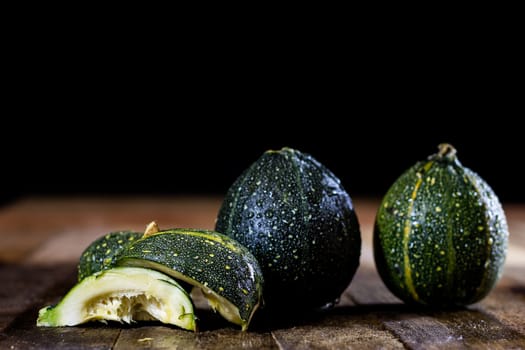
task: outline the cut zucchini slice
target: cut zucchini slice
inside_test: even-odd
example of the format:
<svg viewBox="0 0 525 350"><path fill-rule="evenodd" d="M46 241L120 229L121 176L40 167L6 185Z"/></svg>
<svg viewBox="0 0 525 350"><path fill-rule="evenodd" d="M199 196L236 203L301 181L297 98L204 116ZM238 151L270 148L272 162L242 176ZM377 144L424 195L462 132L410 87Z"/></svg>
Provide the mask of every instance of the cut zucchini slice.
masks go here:
<svg viewBox="0 0 525 350"><path fill-rule="evenodd" d="M213 309L217 311L227 320L242 327L243 331L247 329L252 318L262 301L263 276L256 260L246 248L234 240L217 232L191 229L172 229L164 231L151 231L122 251L117 260L116 264L120 266L132 266L153 269L202 289L204 295Z"/></svg>
<svg viewBox="0 0 525 350"><path fill-rule="evenodd" d="M166 275L156 271L137 267L118 267L100 271L84 279L75 285L57 305L41 308L36 326L47 327L72 326L96 320L101 322L112 321L127 323L144 320L156 320L168 324L172 324L187 330L195 330L196 324L192 302L185 290L173 279Z"/></svg>

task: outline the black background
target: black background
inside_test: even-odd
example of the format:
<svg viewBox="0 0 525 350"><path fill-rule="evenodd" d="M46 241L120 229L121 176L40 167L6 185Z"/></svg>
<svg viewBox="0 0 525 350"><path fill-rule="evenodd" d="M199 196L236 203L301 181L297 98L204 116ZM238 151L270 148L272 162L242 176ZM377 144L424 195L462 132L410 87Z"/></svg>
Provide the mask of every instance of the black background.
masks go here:
<svg viewBox="0 0 525 350"><path fill-rule="evenodd" d="M177 40L127 33L117 36L85 30L68 35L64 29L44 27L13 39L7 55L3 117L0 139L2 154L0 197L4 201L30 195L131 195L224 194L236 177L266 150L289 146L311 154L337 175L351 196L381 196L404 170L436 151L439 143L448 142L454 145L463 164L477 172L489 183L504 202L525 201L523 166L523 129L519 124L524 114L522 93L523 71L519 51L510 36L479 27L473 32L470 27L445 33L441 27L422 29L401 26L346 32L290 32L286 35L257 32L244 36L221 36L212 32L200 33L200 40L177 36Z"/></svg>
<svg viewBox="0 0 525 350"><path fill-rule="evenodd" d="M404 118L400 115L382 120L354 110L325 112L319 108L308 122L304 116L296 119L266 113L254 117L248 110L241 121L228 122L217 116L215 120L179 113L172 119L145 118L132 127L104 126L103 120L87 121L85 125L71 126L63 131L48 131L31 137L21 145L7 145L12 152L4 160L4 198L14 198L26 195L142 195L210 194L223 195L236 177L267 149L278 149L284 146L292 147L311 154L337 175L351 196L382 196L400 174L416 162L437 151L437 145L442 142L452 143L458 149L458 157L463 164L477 172L492 186L503 202L523 201L525 197L521 164L523 157L519 128L503 118L496 118L489 122L463 120L441 114L426 117Z"/></svg>

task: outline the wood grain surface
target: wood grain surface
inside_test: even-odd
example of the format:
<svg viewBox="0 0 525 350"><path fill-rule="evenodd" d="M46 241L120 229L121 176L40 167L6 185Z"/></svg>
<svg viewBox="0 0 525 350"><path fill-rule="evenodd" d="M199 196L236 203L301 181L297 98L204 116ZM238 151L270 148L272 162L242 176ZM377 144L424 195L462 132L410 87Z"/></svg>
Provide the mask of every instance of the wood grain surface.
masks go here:
<svg viewBox="0 0 525 350"><path fill-rule="evenodd" d="M372 249L372 226L378 201L360 198L354 200L361 227L363 242L361 264L355 277L336 307L325 312L305 315L290 315L283 311L283 316L270 318L262 311L257 314L248 332L242 332L210 310L198 291L194 296L199 319L199 332L194 333L154 322L140 323L131 325L92 323L77 327L37 328L35 324L38 310L45 305L56 303L76 282L76 265L81 252L95 239L110 231L129 229L141 231L153 219L163 228L182 227L213 229L221 198L206 197L146 198L121 197L99 198L77 198L27 198L0 208L0 349L272 349L500 349L525 349L525 205L504 205L510 228L510 245L503 277L493 291L482 301L468 307L452 310L425 310L404 305L386 289L375 270Z"/></svg>

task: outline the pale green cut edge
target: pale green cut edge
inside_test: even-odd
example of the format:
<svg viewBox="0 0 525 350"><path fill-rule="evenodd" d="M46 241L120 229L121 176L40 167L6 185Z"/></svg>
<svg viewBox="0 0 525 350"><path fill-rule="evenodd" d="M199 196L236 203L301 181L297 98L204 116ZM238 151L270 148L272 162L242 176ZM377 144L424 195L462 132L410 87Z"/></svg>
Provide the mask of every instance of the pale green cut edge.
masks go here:
<svg viewBox="0 0 525 350"><path fill-rule="evenodd" d="M172 278L162 273L153 270L136 267L118 267L98 272L84 279L73 287L57 305L44 307L38 312L37 327L50 327L73 326L92 321L115 321L123 323L131 323L144 320L155 320L189 330L196 330L196 321L192 302L187 292Z"/></svg>

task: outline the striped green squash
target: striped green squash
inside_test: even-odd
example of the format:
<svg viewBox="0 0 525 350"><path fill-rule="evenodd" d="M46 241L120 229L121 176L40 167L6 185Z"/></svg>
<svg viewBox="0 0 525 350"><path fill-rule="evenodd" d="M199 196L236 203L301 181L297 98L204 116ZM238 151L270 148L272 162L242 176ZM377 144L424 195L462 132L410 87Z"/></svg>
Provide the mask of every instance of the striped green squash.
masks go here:
<svg viewBox="0 0 525 350"><path fill-rule="evenodd" d="M461 164L457 158L455 149L451 145L441 144L438 153L416 164L399 177L387 192L377 212L374 233L374 254L377 268L383 281L394 294L405 302L439 306L465 305L476 302L489 293L501 274L507 249L508 231L505 215L496 194L481 177Z"/></svg>

